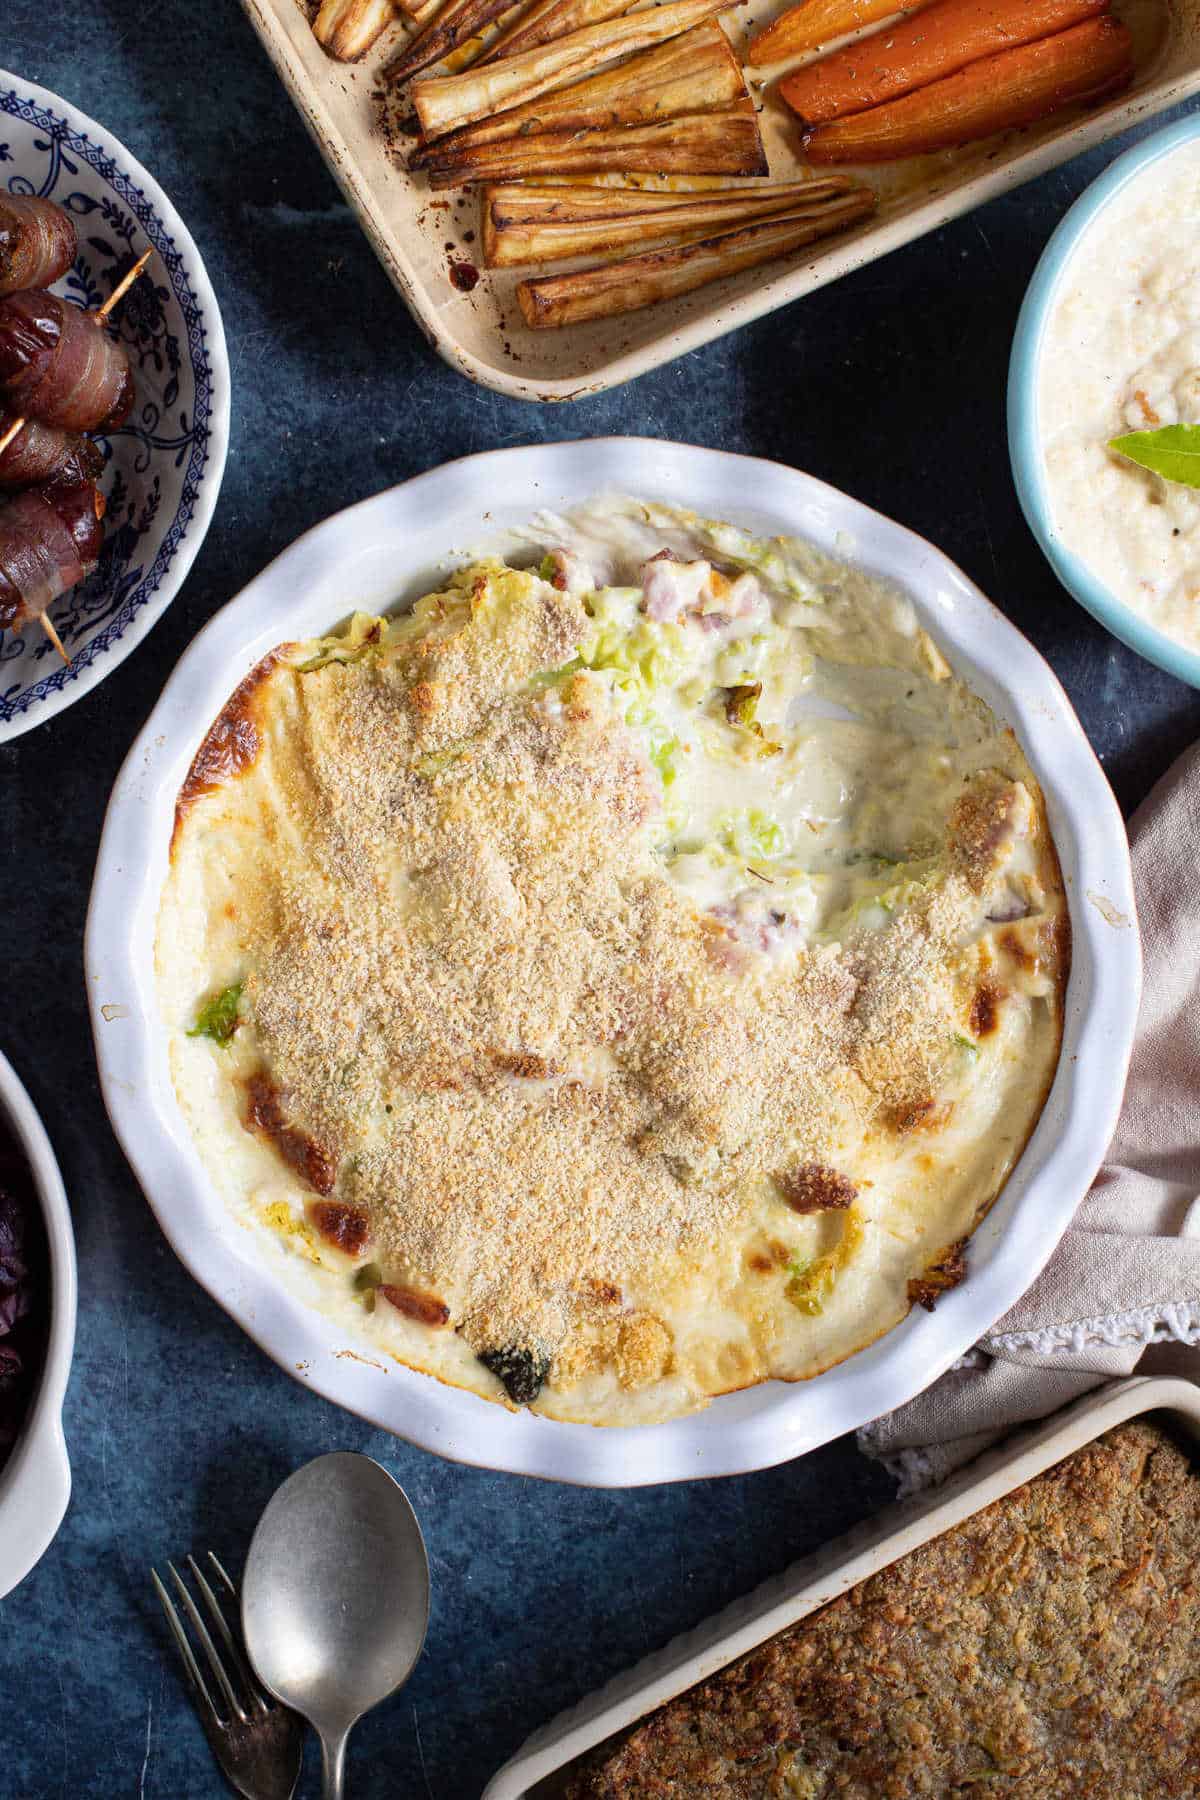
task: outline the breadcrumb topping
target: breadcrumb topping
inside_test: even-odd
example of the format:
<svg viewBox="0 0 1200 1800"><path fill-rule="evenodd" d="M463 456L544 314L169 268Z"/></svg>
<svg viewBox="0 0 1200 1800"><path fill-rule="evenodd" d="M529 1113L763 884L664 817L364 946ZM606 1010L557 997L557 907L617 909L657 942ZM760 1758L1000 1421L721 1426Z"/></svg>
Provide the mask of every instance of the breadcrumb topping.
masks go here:
<svg viewBox="0 0 1200 1800"><path fill-rule="evenodd" d="M315 656L302 647L270 668L255 694L256 813L237 906L245 964L237 1051L248 1101L241 1114L326 1201L325 1242L384 1269L377 1289L410 1319L447 1325L493 1368L545 1369L563 1392L601 1369L632 1391L679 1371L680 1317L741 1314L727 1350L706 1351L683 1379L709 1393L771 1373L788 1281L818 1311L825 1271L859 1257L873 1241L871 1205L837 1236L870 1166L948 1117L947 1082L990 953L980 947L981 906L1019 826L1038 831L1027 789L1001 769L968 772L938 842L921 844L922 873L864 919L846 916L834 940L780 937L782 953L766 953L773 925L748 927L698 903L663 864L664 774L598 674L574 665L590 621L576 591L492 561L461 572L396 628L356 630ZM815 1235L808 1275L789 1274L791 1253L763 1220ZM188 826L222 798L208 788L191 798ZM763 1300L748 1301L739 1284L756 1277ZM830 639L849 633L831 613Z"/></svg>

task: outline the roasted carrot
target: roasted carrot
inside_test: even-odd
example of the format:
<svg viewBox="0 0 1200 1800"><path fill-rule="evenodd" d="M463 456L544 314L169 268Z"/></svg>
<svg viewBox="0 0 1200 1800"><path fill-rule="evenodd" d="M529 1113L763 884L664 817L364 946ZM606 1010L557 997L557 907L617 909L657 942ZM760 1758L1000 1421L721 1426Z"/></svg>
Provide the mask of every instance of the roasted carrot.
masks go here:
<svg viewBox="0 0 1200 1800"><path fill-rule="evenodd" d="M950 75L980 59L1064 31L1106 10L1110 0L936 0L914 17L847 46L794 72L779 84L779 95L806 124L813 126L876 106Z"/></svg>
<svg viewBox="0 0 1200 1800"><path fill-rule="evenodd" d="M1104 98L1127 84L1133 73L1132 41L1126 27L1109 17L1090 20L1054 36L977 61L957 73L889 103L818 126L804 136L811 163L876 163L942 150L1035 122L1065 105Z"/></svg>
<svg viewBox="0 0 1200 1800"><path fill-rule="evenodd" d="M747 61L754 66L764 66L811 51L838 38L894 15L913 13L924 0L801 0L751 40L746 53Z"/></svg>

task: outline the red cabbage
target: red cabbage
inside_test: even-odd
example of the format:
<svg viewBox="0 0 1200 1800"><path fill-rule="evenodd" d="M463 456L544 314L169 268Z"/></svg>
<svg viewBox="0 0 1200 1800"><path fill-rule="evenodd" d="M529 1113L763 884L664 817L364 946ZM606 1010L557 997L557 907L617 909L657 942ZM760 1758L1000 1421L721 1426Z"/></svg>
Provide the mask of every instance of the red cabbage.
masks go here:
<svg viewBox="0 0 1200 1800"><path fill-rule="evenodd" d="M36 1204L28 1169L11 1145L0 1139L0 1466L16 1441L41 1362L45 1321L45 1286L41 1277Z"/></svg>

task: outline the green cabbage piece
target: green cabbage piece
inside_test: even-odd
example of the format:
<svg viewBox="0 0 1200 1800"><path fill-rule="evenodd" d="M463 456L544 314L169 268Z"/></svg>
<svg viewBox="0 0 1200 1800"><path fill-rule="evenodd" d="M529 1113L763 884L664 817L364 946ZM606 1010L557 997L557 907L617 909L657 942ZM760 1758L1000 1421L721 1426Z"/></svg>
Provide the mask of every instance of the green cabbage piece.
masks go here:
<svg viewBox="0 0 1200 1800"><path fill-rule="evenodd" d="M388 621L381 617L361 612L355 612L345 630L338 634L317 640L317 649L312 657L297 666L297 673L305 674L332 664L347 665L362 660L382 647L388 628Z"/></svg>
<svg viewBox="0 0 1200 1800"><path fill-rule="evenodd" d="M724 816L717 821L718 840L722 847L734 853L743 860L769 860L779 855L785 848L785 834L778 820L760 808L751 808L742 813Z"/></svg>
<svg viewBox="0 0 1200 1800"><path fill-rule="evenodd" d="M243 984L239 982L226 988L207 1002L198 1013L194 1027L186 1034L192 1038L204 1037L209 1038L221 1047L228 1047L240 1023L239 1012Z"/></svg>
<svg viewBox="0 0 1200 1800"><path fill-rule="evenodd" d="M818 1316L834 1290L837 1270L834 1257L827 1256L803 1261L793 1260L788 1266L789 1280L785 1289L787 1300L808 1316Z"/></svg>

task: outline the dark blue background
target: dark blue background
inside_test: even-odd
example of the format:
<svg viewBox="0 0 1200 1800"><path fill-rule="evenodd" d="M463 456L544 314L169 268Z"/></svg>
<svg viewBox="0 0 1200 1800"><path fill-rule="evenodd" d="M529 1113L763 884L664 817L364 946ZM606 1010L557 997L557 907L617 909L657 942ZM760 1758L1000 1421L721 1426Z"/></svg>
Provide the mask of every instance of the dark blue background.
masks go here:
<svg viewBox="0 0 1200 1800"><path fill-rule="evenodd" d="M433 1566L434 1612L425 1658L408 1689L359 1728L351 1758L354 1795L470 1800L531 1729L617 1670L885 1502L888 1481L844 1441L789 1467L743 1479L626 1494L591 1493L451 1467L342 1415L273 1367L176 1265L112 1140L98 1092L83 999L80 936L104 804L115 771L171 668L200 625L294 536L335 509L455 455L516 443L629 431L749 451L811 470L927 535L952 555L1033 638L1062 677L1125 805L1132 805L1200 729L1200 698L1117 645L1059 589L1023 524L1012 490L1002 425L1006 357L1021 296L1042 245L1068 204L1120 145L1092 154L757 325L609 395L552 411L502 399L455 376L429 351L368 249L234 0L90 0L86 6L3 0L0 62L66 97L109 127L166 187L196 236L223 308L234 383L233 439L218 514L184 591L131 660L73 710L0 751L0 918L3 928L1 1043L27 1081L55 1142L73 1203L80 1254L80 1334L65 1415L76 1485L65 1527L39 1569L0 1608L0 1798L192 1800L225 1792L183 1694L148 1583L149 1563L211 1545L238 1568L258 1512L282 1476L318 1451L350 1447L379 1457L405 1483L427 1535Z"/></svg>

